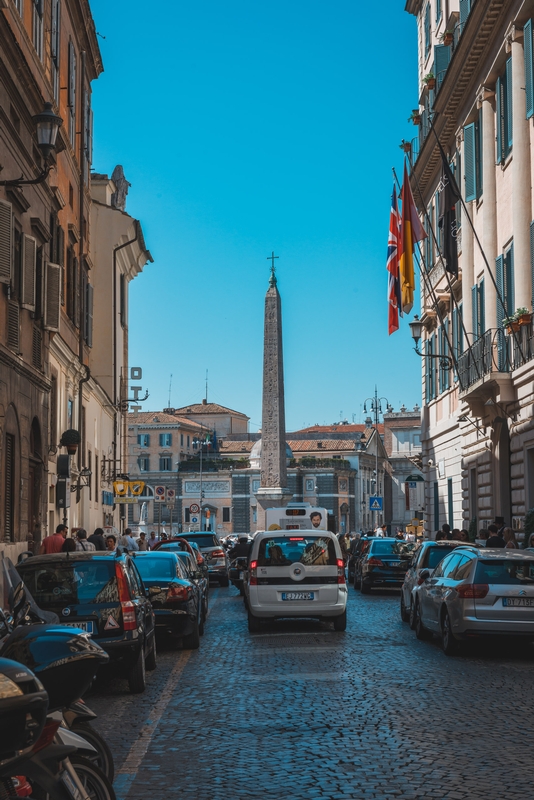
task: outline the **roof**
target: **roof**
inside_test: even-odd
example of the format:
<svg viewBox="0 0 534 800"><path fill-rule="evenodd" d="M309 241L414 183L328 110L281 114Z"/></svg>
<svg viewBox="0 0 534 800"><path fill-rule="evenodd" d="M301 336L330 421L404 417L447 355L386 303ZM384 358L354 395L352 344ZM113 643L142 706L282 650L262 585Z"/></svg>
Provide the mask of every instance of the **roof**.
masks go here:
<svg viewBox="0 0 534 800"><path fill-rule="evenodd" d="M336 424L332 425L316 425L301 429L294 433L322 432L323 433L342 433L346 434L355 433L364 433L372 429L374 425L370 427L364 424ZM384 434L384 425L379 422L378 427L379 433Z"/></svg>
<svg viewBox="0 0 534 800"><path fill-rule="evenodd" d="M204 402L200 403L194 403L175 410L175 414L179 415L182 414L228 414L228 413L242 417L248 420L249 419L244 413L236 411L218 404L216 403L207 403Z"/></svg>
<svg viewBox="0 0 534 800"><path fill-rule="evenodd" d="M157 424L169 426L170 425L182 425L197 429L206 429L206 427L188 418L170 414L159 411L145 411L147 412L128 413L128 421L129 425L157 425Z"/></svg>
<svg viewBox="0 0 534 800"><path fill-rule="evenodd" d="M300 452L312 452L345 451L354 451L357 440L337 439L293 440L288 438L287 443L293 453ZM219 443L220 452L233 453L251 453L253 446L258 442L242 441L230 441L225 440Z"/></svg>

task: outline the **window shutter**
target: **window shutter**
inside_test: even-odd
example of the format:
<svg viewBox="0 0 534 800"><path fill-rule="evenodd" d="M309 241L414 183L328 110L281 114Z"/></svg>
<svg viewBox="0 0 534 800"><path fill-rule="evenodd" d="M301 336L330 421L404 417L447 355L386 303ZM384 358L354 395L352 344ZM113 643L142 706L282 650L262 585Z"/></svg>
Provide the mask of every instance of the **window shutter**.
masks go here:
<svg viewBox="0 0 534 800"><path fill-rule="evenodd" d="M505 110L506 118L506 136L507 154L512 147L513 139L512 101L512 67L511 58L509 58L506 63L505 79L506 81L506 106Z"/></svg>
<svg viewBox="0 0 534 800"><path fill-rule="evenodd" d="M460 20L461 32L463 32L463 27L469 15L471 8L471 0L460 0Z"/></svg>
<svg viewBox="0 0 534 800"><path fill-rule="evenodd" d="M495 271L498 294L497 301L497 326L498 328L502 327L502 323L505 315L500 298L504 299L504 259L503 255L499 255L496 260L496 273Z"/></svg>
<svg viewBox="0 0 534 800"><path fill-rule="evenodd" d="M513 314L515 310L515 291L514 268L514 254L513 241L506 255L505 260L505 270L504 274L506 303L507 311L509 315Z"/></svg>
<svg viewBox="0 0 534 800"><path fill-rule="evenodd" d="M69 43L68 51L69 65L68 95L68 106L72 109L75 103L76 81L76 60L74 46L71 40Z"/></svg>
<svg viewBox="0 0 534 800"><path fill-rule="evenodd" d="M163 447L165 443L164 438L164 434L159 433L159 446L162 447Z"/></svg>
<svg viewBox="0 0 534 800"><path fill-rule="evenodd" d="M437 362L439 366L438 369L438 393L440 394L444 391L445 387L444 378L444 371L441 367L439 359ZM444 355L444 330L443 326L439 328L438 343L438 355Z"/></svg>
<svg viewBox="0 0 534 800"><path fill-rule="evenodd" d="M75 256L73 259L73 320L74 324L78 329L80 326L80 279L79 260Z"/></svg>
<svg viewBox="0 0 534 800"><path fill-rule="evenodd" d="M17 354L20 352L20 308L17 302L9 301L8 304L8 321L7 342L7 346Z"/></svg>
<svg viewBox="0 0 534 800"><path fill-rule="evenodd" d="M431 28L431 13L430 2L428 2L425 11L424 27L425 33L425 54L428 54L431 44L430 40Z"/></svg>
<svg viewBox="0 0 534 800"><path fill-rule="evenodd" d="M34 311L35 307L36 264L36 239L23 233L22 240L22 271L21 294L21 301L22 307Z"/></svg>
<svg viewBox="0 0 534 800"><path fill-rule="evenodd" d="M94 287L87 281L86 287L85 310L85 341L89 347L93 347L93 307Z"/></svg>
<svg viewBox="0 0 534 800"><path fill-rule="evenodd" d="M447 318L444 323L443 342L443 348L442 353L448 356L450 355L448 343L449 335L449 321ZM447 390L450 388L450 371L448 365L444 369L444 374L443 379L444 385L444 389Z"/></svg>
<svg viewBox="0 0 534 800"><path fill-rule="evenodd" d="M496 81L496 164L502 163L504 156L504 112L503 83L502 78L498 77Z"/></svg>
<svg viewBox="0 0 534 800"><path fill-rule="evenodd" d="M45 266L45 290L44 313L44 329L51 331L58 332L60 325L61 291L61 283L62 269L60 265L49 262Z"/></svg>
<svg viewBox="0 0 534 800"><path fill-rule="evenodd" d="M13 236L12 213L12 207L10 203L0 200L0 283L10 284L12 279L13 251Z"/></svg>
<svg viewBox="0 0 534 800"><path fill-rule="evenodd" d="M431 401L431 371L432 367L430 358L424 358L425 370L425 377L426 399L427 404ZM425 352L428 356L431 352L431 343L429 339L425 343Z"/></svg>
<svg viewBox="0 0 534 800"><path fill-rule="evenodd" d="M149 447L150 445L150 434L146 434L145 436L146 446Z"/></svg>
<svg viewBox="0 0 534 800"><path fill-rule="evenodd" d="M478 293L478 303L479 323L479 327L480 335L483 335L485 332L485 296L484 279L481 279L479 284Z"/></svg>
<svg viewBox="0 0 534 800"><path fill-rule="evenodd" d="M451 46L439 45L434 45L434 64L436 80L436 91L438 91L442 83L451 59Z"/></svg>
<svg viewBox="0 0 534 800"><path fill-rule="evenodd" d="M532 19L529 19L524 26L524 48L526 96L526 115L527 119L533 116L534 112L534 73L533 50Z"/></svg>
<svg viewBox="0 0 534 800"><path fill-rule="evenodd" d="M464 127L464 163L465 185L465 201L468 202L476 199L476 137L475 124L472 123Z"/></svg>
<svg viewBox="0 0 534 800"><path fill-rule="evenodd" d="M55 65L59 67L59 56L60 52L59 43L59 24L60 4L59 0L52 0L51 13L51 55Z"/></svg>
<svg viewBox="0 0 534 800"><path fill-rule="evenodd" d="M476 340L479 336L478 323L478 290L476 285L474 285L471 290L472 296L472 307L473 329L473 333Z"/></svg>
<svg viewBox="0 0 534 800"><path fill-rule="evenodd" d="M475 187L477 200L481 197L483 189L482 152L482 118L480 110L478 119L475 123Z"/></svg>

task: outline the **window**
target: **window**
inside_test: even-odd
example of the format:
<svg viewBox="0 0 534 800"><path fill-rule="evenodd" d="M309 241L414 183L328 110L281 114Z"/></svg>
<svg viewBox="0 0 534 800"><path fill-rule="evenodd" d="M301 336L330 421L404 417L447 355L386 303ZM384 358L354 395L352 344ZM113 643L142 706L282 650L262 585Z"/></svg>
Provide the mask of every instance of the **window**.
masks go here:
<svg viewBox="0 0 534 800"><path fill-rule="evenodd" d="M463 32L464 26L470 13L474 0L460 0L459 6L460 14L460 26L461 32Z"/></svg>
<svg viewBox="0 0 534 800"><path fill-rule="evenodd" d="M99 497L98 488L100 482L99 469L99 456L95 453L95 472L96 482L95 501L95 505L98 505L99 501Z"/></svg>
<svg viewBox="0 0 534 800"><path fill-rule="evenodd" d="M461 304L457 307L453 308L452 315L452 343L454 359L457 360L463 351L463 339L462 316L462 306ZM455 369L454 374L454 380L457 381L458 377Z"/></svg>
<svg viewBox="0 0 534 800"><path fill-rule="evenodd" d="M482 278L479 283L472 287L472 304L473 326L473 333L476 339L480 338L485 333L485 304L484 279Z"/></svg>
<svg viewBox="0 0 534 800"><path fill-rule="evenodd" d="M43 53L43 0L33 0L33 24L32 28L33 32L33 43L39 58L42 59Z"/></svg>
<svg viewBox="0 0 534 800"><path fill-rule="evenodd" d="M513 242L505 253L496 259L496 279L498 291L504 302L504 310L498 297L497 300L497 322L498 328L502 326L503 318L511 316L515 310L514 285L514 265Z"/></svg>
<svg viewBox="0 0 534 800"><path fill-rule="evenodd" d="M431 202L427 209L427 214L424 219L424 227L427 237L424 241L424 256L426 269L429 270L434 266L434 247L433 228L435 231L434 218L434 204Z"/></svg>
<svg viewBox="0 0 534 800"><path fill-rule="evenodd" d="M471 571L473 559L463 556L460 562L457 566L453 576L454 580L459 581L467 579Z"/></svg>
<svg viewBox="0 0 534 800"><path fill-rule="evenodd" d="M187 439L187 448L191 447L190 446L190 437L188 434Z"/></svg>
<svg viewBox="0 0 534 800"><path fill-rule="evenodd" d="M122 328L126 327L126 289L125 276L121 272L119 281L121 282L119 288L120 290L120 321Z"/></svg>
<svg viewBox="0 0 534 800"><path fill-rule="evenodd" d="M426 389L426 402L428 403L436 397L435 366L434 362L437 360L431 357L435 354L434 337L432 336L425 342L426 353L429 357L425 359L425 367L426 373L425 377Z"/></svg>
<svg viewBox="0 0 534 800"><path fill-rule="evenodd" d="M182 446L183 448L184 442L184 435L182 434L180 434L180 446Z"/></svg>
<svg viewBox="0 0 534 800"><path fill-rule="evenodd" d="M159 462L159 467L160 471L171 471L172 469L172 458L170 457L160 457Z"/></svg>
<svg viewBox="0 0 534 800"><path fill-rule="evenodd" d="M139 470L142 472L146 472L150 471L150 461L149 457L140 457L138 458L138 462Z"/></svg>
<svg viewBox="0 0 534 800"><path fill-rule="evenodd" d="M442 569L442 577L446 579L453 579L455 570L459 565L463 557L459 554L454 554L444 561Z"/></svg>
<svg viewBox="0 0 534 800"><path fill-rule="evenodd" d="M464 162L465 184L465 198L466 202L479 199L482 194L482 145L481 130L482 126L481 113L479 110L478 120L464 127Z"/></svg>
<svg viewBox="0 0 534 800"><path fill-rule="evenodd" d="M52 75L54 98L59 104L59 92L60 44L60 0L52 0L51 9L51 49Z"/></svg>
<svg viewBox="0 0 534 800"><path fill-rule="evenodd" d="M229 523L230 521L230 507L223 507L222 512L223 512L222 517L223 524L225 522Z"/></svg>
<svg viewBox="0 0 534 800"><path fill-rule="evenodd" d="M14 3L15 7L21 16L22 16L23 12L23 0L14 0Z"/></svg>
<svg viewBox="0 0 534 800"><path fill-rule="evenodd" d="M160 447L171 447L172 445L172 434L170 433L160 433L159 436L159 443Z"/></svg>
<svg viewBox="0 0 534 800"><path fill-rule="evenodd" d="M77 71L77 62L75 50L72 41L69 41L68 54L69 61L68 64L68 97L69 119L69 136L71 144L74 147L76 139L76 93Z"/></svg>
<svg viewBox="0 0 534 800"><path fill-rule="evenodd" d="M497 163L503 163L511 151L513 139L512 114L512 67L511 58L509 58L506 63L504 75L500 76L496 82L496 116L497 138L497 148L496 159Z"/></svg>
<svg viewBox="0 0 534 800"><path fill-rule="evenodd" d="M255 495L257 493L260 487L260 480L258 479L253 479L252 482L252 491Z"/></svg>
<svg viewBox="0 0 534 800"><path fill-rule="evenodd" d="M142 447L149 447L150 445L150 434L138 434L138 445Z"/></svg>
<svg viewBox="0 0 534 800"><path fill-rule="evenodd" d="M184 521L185 523L189 523L190 521L190 512L189 508L185 508L184 511Z"/></svg>
<svg viewBox="0 0 534 800"><path fill-rule="evenodd" d="M440 328L438 338L440 355L447 356L449 355L449 346L448 342L449 336L449 321L447 318ZM440 393L450 389L450 369L447 363L442 365L439 361L439 389Z"/></svg>
<svg viewBox="0 0 534 800"><path fill-rule="evenodd" d="M425 58L427 57L430 51L431 47L431 12L430 1L426 7L425 11L424 22L424 38Z"/></svg>
<svg viewBox="0 0 534 800"><path fill-rule="evenodd" d="M70 245L67 250L67 279L66 296L67 314L71 321L78 327L79 323L79 269L78 260L74 255L74 248Z"/></svg>
<svg viewBox="0 0 534 800"><path fill-rule="evenodd" d="M436 0L436 23L437 25L440 21L442 17L442 4L441 0Z"/></svg>

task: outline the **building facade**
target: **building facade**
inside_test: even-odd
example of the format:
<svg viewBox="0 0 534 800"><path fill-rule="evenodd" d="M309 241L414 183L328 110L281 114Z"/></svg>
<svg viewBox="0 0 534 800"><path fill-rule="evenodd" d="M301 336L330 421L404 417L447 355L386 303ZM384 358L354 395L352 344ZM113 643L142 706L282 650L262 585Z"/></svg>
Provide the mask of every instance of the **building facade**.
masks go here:
<svg viewBox="0 0 534 800"><path fill-rule="evenodd" d="M437 358L423 357L422 459L426 485L425 522L428 533L437 531L445 521L453 527L485 527L497 517L521 531L525 511L534 506L534 464L532 307L534 248L534 200L532 191L534 95L533 35L534 3L524 0L471 0L443 3L437 0L408 0L406 10L417 17L419 37L419 104L421 119L418 139L412 143L411 188L429 236L422 249L421 312L425 356L443 354L451 359L447 366ZM459 274L455 278L444 269L442 234L437 223L437 209L441 187L441 161L430 119L460 186L463 202L457 205ZM431 72L437 79L433 90L424 79Z"/></svg>

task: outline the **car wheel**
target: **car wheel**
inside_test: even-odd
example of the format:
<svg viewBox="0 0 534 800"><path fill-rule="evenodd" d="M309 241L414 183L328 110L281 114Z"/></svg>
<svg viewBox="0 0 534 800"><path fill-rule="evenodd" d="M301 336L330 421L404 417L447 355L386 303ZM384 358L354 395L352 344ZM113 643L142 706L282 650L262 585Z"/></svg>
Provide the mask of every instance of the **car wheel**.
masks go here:
<svg viewBox="0 0 534 800"><path fill-rule="evenodd" d="M360 590L362 594L369 594L371 591L371 585L360 578Z"/></svg>
<svg viewBox="0 0 534 800"><path fill-rule="evenodd" d="M143 645L139 651L137 659L134 665L130 670L128 674L128 680L129 688L131 693L140 693L144 692L146 685L145 651Z"/></svg>
<svg viewBox="0 0 534 800"><path fill-rule="evenodd" d="M416 602L412 599L409 615L409 622L411 630L415 630L416 624Z"/></svg>
<svg viewBox="0 0 534 800"><path fill-rule="evenodd" d="M248 610L248 629L250 633L258 633L261 628L261 624L259 618L255 617L251 614L250 610Z"/></svg>
<svg viewBox="0 0 534 800"><path fill-rule="evenodd" d="M198 649L200 645L200 632L198 618L195 621L193 631L189 634L183 637L183 645L185 649L192 649L190 650Z"/></svg>
<svg viewBox="0 0 534 800"><path fill-rule="evenodd" d="M404 593L401 588L400 607L400 614L402 622L409 622L410 618L410 611L406 607L404 599Z"/></svg>
<svg viewBox="0 0 534 800"><path fill-rule="evenodd" d="M353 584L355 590L359 590L361 587L361 578L359 578L357 573L355 571L354 576Z"/></svg>
<svg viewBox="0 0 534 800"><path fill-rule="evenodd" d="M225 588L229 586L229 580L228 576L226 576L220 578L219 583L220 586Z"/></svg>
<svg viewBox="0 0 534 800"><path fill-rule="evenodd" d="M156 669L157 665L157 659L156 640L155 633L153 636L153 643L152 648L147 657L145 663L147 670L152 671Z"/></svg>
<svg viewBox="0 0 534 800"><path fill-rule="evenodd" d="M347 615L346 610L342 614L334 618L333 622L335 631L345 631L347 623Z"/></svg>
<svg viewBox="0 0 534 800"><path fill-rule="evenodd" d="M441 631L442 633L442 648L445 655L452 656L458 653L459 647L458 642L455 638L452 632L450 617L448 611L444 610L442 617Z"/></svg>
<svg viewBox="0 0 534 800"><path fill-rule="evenodd" d="M431 632L427 630L424 626L422 622L420 610L420 605L421 604L417 603L415 615L416 617L416 622L415 627L416 637L420 640L426 640L430 638Z"/></svg>

